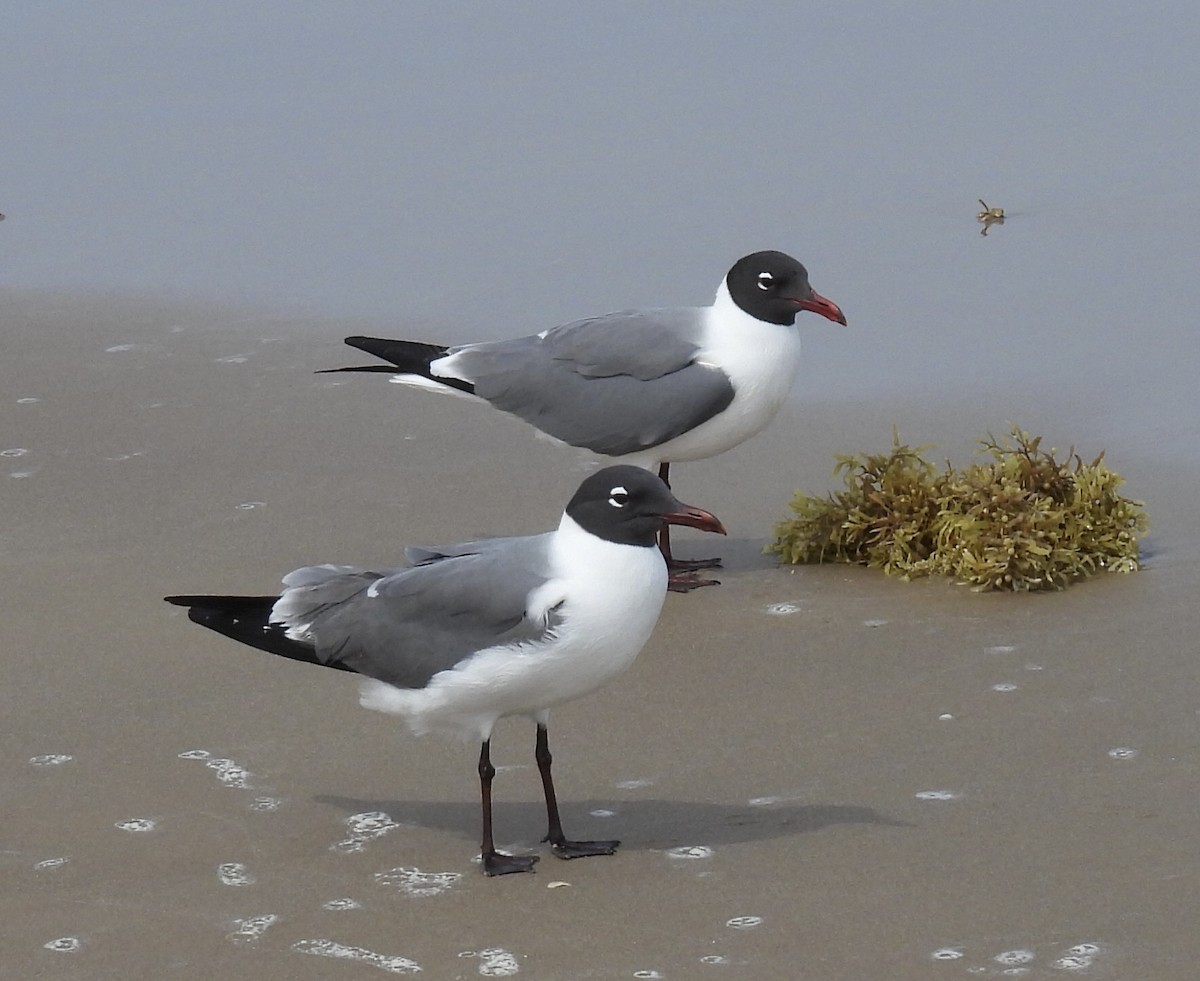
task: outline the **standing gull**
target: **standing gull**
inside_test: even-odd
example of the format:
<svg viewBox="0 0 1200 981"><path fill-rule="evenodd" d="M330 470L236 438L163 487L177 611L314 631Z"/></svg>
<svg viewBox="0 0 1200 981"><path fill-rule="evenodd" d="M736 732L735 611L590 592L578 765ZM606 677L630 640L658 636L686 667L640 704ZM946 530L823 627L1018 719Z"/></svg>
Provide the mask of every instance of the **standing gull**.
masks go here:
<svg viewBox="0 0 1200 981"><path fill-rule="evenodd" d="M725 534L713 514L680 503L661 480L641 468L625 465L605 468L583 480L554 531L526 537L500 538L438 548L406 548L409 566L378 571L330 564L300 568L284 576L281 596L168 596L167 602L188 607L191 620L243 643L277 655L364 675L359 702L365 707L403 716L414 733L441 732L481 741L482 865L488 875L531 871L537 856L510 856L495 850L492 831L490 737L497 720L510 715L528 715L537 722L535 756L543 783L551 849L561 859L614 853L619 841L571 841L563 834L552 780L547 728L549 708L591 692L626 670L649 639L665 598L668 575L655 536L667 522Z"/></svg>
<svg viewBox="0 0 1200 981"><path fill-rule="evenodd" d="M842 309L812 289L804 265L780 251L763 251L739 259L724 278L710 307L629 310L573 322L521 338L448 347L429 343L351 336L345 343L391 363L328 370L387 372L399 383L476 398L515 415L554 438L622 463L659 469L659 477L668 482L670 462L704 459L728 450L764 429L788 395L800 363L800 337L794 321L801 311L812 311L845 326ZM671 557L668 531L664 527L659 542L671 570L671 588L684 589L707 583L695 577L695 569L716 566L720 561L678 562Z"/></svg>

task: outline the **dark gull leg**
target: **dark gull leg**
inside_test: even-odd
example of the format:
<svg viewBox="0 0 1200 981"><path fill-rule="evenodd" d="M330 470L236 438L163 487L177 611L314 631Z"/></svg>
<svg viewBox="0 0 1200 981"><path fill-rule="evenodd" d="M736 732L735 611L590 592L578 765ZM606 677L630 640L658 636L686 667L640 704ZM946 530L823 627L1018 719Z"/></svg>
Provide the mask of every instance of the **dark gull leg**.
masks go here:
<svg viewBox="0 0 1200 981"><path fill-rule="evenodd" d="M490 740L485 740L482 744L478 767L481 783L482 814L483 826L481 857L483 868L487 875L492 876L520 872L532 872L534 863L538 861L538 856L512 856L496 851L493 840L491 786L495 771L490 761Z"/></svg>
<svg viewBox="0 0 1200 981"><path fill-rule="evenodd" d="M675 560L671 553L669 525L664 525L659 533L658 540L660 550L667 564L669 574L668 590L678 592L687 592L703 586L720 584L718 580L702 579L696 574L698 570L720 567L721 558L693 560ZM658 475L669 488L669 462L660 463Z"/></svg>
<svg viewBox="0 0 1200 981"><path fill-rule="evenodd" d="M551 773L552 758L548 745L547 728L539 722L537 729L535 756L542 779L545 796L548 820L548 833L543 840L549 842L555 855L564 859L613 854L620 843L619 840L585 841L566 840L561 823Z"/></svg>

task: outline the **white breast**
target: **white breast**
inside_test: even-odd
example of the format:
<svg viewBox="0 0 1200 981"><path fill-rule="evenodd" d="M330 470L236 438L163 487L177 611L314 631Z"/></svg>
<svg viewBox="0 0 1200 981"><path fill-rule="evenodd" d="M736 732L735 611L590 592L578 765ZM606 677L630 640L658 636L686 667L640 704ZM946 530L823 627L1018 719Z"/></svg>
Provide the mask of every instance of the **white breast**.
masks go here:
<svg viewBox="0 0 1200 981"><path fill-rule="evenodd" d="M736 306L723 283L711 308L707 308L702 347L697 360L720 368L729 378L735 393L730 405L722 412L693 429L653 448L621 458L623 462L650 467L663 461L678 462L708 458L730 449L759 432L770 423L788 396L799 368L801 351L800 335L795 326L769 324L752 317Z"/></svg>
<svg viewBox="0 0 1200 981"><path fill-rule="evenodd" d="M529 715L543 719L549 708L589 693L616 677L630 666L651 635L666 595L666 566L657 548L607 543L584 531L566 514L552 541L550 559L555 576L529 597L529 612L535 616L563 603L555 615L563 617L550 641L485 649L448 671L440 672L422 690L402 690L370 679L363 682L361 702L365 707L404 715L414 732L442 731L480 740L488 738L497 719L510 715Z"/></svg>

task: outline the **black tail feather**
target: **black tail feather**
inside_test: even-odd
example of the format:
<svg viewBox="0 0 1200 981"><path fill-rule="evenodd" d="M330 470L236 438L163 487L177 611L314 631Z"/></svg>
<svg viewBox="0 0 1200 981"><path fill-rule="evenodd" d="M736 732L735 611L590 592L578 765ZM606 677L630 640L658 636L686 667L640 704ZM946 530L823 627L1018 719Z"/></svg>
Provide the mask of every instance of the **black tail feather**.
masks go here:
<svg viewBox="0 0 1200 981"><path fill-rule="evenodd" d="M291 659L349 672L354 669L338 661L323 661L319 659L314 646L289 638L280 624L270 622L271 611L278 596L242 596L174 595L164 598L167 602L188 608L189 619L231 639L263 651Z"/></svg>
<svg viewBox="0 0 1200 981"><path fill-rule="evenodd" d="M425 342L393 340L360 336L345 337L345 344L389 362L391 366L380 365L354 366L324 370L317 373L350 372L375 372L412 374L431 379L441 384L469 393L474 393L474 385L459 379L436 377L431 374L430 363L448 354L448 347Z"/></svg>

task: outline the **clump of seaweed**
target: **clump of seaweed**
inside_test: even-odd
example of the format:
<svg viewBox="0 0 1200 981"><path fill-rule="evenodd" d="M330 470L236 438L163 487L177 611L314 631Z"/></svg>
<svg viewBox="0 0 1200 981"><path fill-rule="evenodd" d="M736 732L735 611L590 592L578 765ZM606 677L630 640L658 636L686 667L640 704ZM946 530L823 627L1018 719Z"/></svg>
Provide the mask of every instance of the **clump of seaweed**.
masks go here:
<svg viewBox="0 0 1200 981"><path fill-rule="evenodd" d="M1072 448L1062 460L1041 447L1042 440L1014 427L1006 440L980 439L980 453L987 458L958 471L947 462L941 471L921 456L930 447L909 448L894 432L891 453L838 456L834 474L842 478L845 488L820 499L798 492L789 505L795 516L776 526L776 541L766 547L789 564L836 561L868 565L905 579L942 573L981 590L1060 590L1073 582L1102 571L1131 572L1139 569L1139 537L1148 526L1142 504L1116 493L1124 479L1105 465L1103 452L1088 464Z"/></svg>

